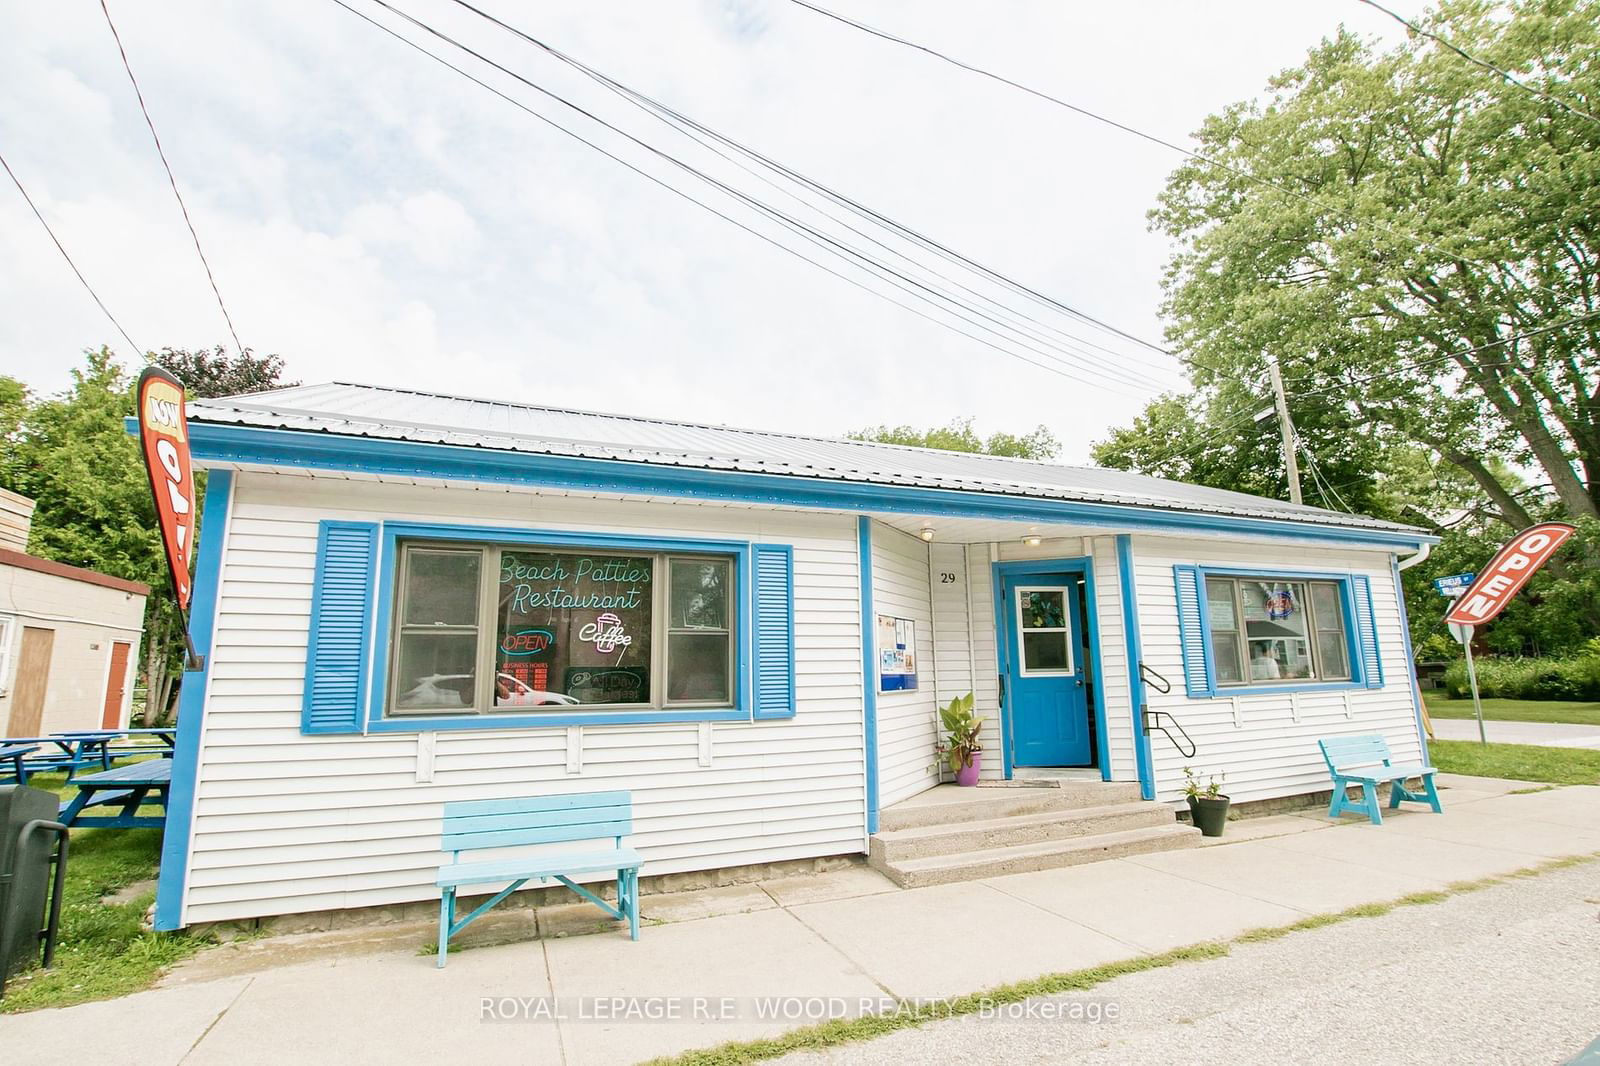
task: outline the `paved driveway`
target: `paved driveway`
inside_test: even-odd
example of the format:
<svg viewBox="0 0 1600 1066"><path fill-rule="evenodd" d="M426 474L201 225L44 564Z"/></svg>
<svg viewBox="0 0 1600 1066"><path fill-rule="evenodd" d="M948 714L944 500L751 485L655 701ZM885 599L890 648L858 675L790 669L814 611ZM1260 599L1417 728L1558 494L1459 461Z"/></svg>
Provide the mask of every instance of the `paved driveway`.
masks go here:
<svg viewBox="0 0 1600 1066"><path fill-rule="evenodd" d="M1543 746L1600 749L1600 727L1561 723L1532 723L1486 720L1484 724L1488 742ZM1478 723L1474 720L1432 718L1435 737L1448 740L1479 740Z"/></svg>

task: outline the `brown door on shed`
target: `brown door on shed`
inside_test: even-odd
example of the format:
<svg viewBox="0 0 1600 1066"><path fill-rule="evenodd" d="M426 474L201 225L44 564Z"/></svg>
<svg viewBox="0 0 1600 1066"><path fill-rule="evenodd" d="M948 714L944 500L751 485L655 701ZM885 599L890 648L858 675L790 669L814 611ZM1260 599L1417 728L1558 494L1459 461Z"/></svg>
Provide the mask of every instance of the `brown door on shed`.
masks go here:
<svg viewBox="0 0 1600 1066"><path fill-rule="evenodd" d="M24 627L21 648L11 700L11 710L7 732L7 736L35 736L39 734L52 655L55 631L43 628Z"/></svg>
<svg viewBox="0 0 1600 1066"><path fill-rule="evenodd" d="M121 713L125 694L130 646L129 642L113 642L110 667L103 710L102 729L117 730L121 724Z"/></svg>

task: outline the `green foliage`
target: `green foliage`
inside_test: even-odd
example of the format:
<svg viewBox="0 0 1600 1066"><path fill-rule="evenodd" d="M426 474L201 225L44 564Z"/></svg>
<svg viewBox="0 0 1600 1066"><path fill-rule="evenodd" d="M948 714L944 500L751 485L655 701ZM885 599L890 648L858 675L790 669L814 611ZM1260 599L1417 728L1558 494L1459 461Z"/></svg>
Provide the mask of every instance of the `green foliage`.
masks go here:
<svg viewBox="0 0 1600 1066"><path fill-rule="evenodd" d="M275 354L257 358L248 347L232 356L221 344L209 351L165 348L150 357L152 362L167 370L184 383L186 394L191 398L211 398L260 392L300 384L280 381L284 365L283 359Z"/></svg>
<svg viewBox="0 0 1600 1066"><path fill-rule="evenodd" d="M1059 442L1045 426L1041 425L1031 432L1021 436L1000 432L993 433L986 439L979 436L973 427L973 418L967 417L953 420L948 426L922 430L906 425L894 427L880 425L847 434L850 439L937 449L1041 460L1053 458L1059 451Z"/></svg>
<svg viewBox="0 0 1600 1066"><path fill-rule="evenodd" d="M970 765L974 754L982 750L978 738L984 719L973 714L974 694L970 692L964 696L955 698L947 706L940 708L940 717L947 734L944 743L943 749L951 770L955 772Z"/></svg>
<svg viewBox="0 0 1600 1066"><path fill-rule="evenodd" d="M1457 741L1435 740L1429 743L1430 762L1441 772L1568 785L1600 785L1600 751L1595 750L1507 744L1482 744L1477 741Z"/></svg>
<svg viewBox="0 0 1600 1066"><path fill-rule="evenodd" d="M1484 657L1476 659L1474 664L1481 696L1522 700L1578 701L1600 701L1600 638L1596 638L1585 654L1565 659L1511 658ZM1450 664L1444 678L1446 689L1453 698L1462 699L1471 694L1464 660Z"/></svg>
<svg viewBox="0 0 1600 1066"><path fill-rule="evenodd" d="M1184 766L1183 770L1185 777L1184 795L1191 800L1197 800L1203 797L1213 799L1221 797L1222 785L1225 775L1211 777L1207 780L1195 774L1190 767Z"/></svg>
<svg viewBox="0 0 1600 1066"><path fill-rule="evenodd" d="M1600 701L1519 700L1498 698L1481 698L1485 720L1516 722L1558 723L1600 726ZM1436 690L1424 693L1428 714L1435 719L1476 719L1476 713L1472 700L1465 698L1451 698L1445 693Z"/></svg>

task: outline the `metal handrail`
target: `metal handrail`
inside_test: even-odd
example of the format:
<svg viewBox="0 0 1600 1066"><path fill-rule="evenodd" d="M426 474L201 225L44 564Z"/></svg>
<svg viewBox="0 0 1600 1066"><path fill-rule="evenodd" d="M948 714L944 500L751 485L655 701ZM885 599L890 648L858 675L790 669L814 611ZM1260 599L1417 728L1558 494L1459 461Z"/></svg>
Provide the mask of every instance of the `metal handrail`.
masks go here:
<svg viewBox="0 0 1600 1066"><path fill-rule="evenodd" d="M1193 740L1169 712L1146 709L1144 713L1144 732L1147 737L1154 730L1159 730L1170 740L1185 759L1193 759L1198 748ZM1188 744L1188 750L1178 741L1161 721L1164 717Z"/></svg>

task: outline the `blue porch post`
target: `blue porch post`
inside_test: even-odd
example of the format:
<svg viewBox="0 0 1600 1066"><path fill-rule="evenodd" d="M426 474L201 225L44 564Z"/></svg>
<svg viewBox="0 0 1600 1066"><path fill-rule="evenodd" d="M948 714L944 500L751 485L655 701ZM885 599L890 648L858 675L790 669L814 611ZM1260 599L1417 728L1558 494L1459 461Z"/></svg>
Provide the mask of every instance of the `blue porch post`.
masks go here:
<svg viewBox="0 0 1600 1066"><path fill-rule="evenodd" d="M868 834L877 833L879 818L878 742L876 724L876 662L873 644L875 622L873 600L871 521L870 517L862 516L858 518L858 561L861 611L861 638L863 671L866 822Z"/></svg>
<svg viewBox="0 0 1600 1066"><path fill-rule="evenodd" d="M1153 801L1156 794L1150 740L1143 727L1143 684L1139 666L1142 656L1137 605L1137 591L1133 563L1130 534L1119 534L1116 538L1117 558L1122 602L1135 756L1142 798Z"/></svg>

